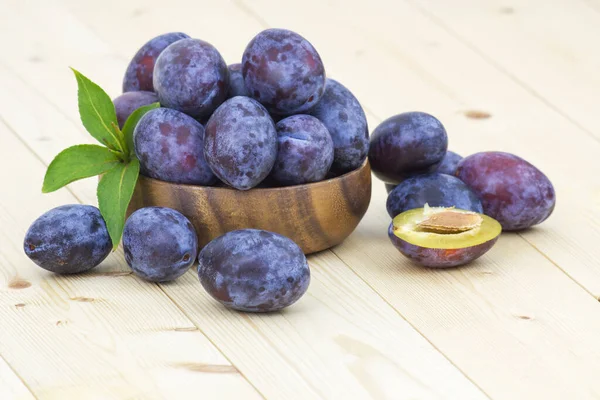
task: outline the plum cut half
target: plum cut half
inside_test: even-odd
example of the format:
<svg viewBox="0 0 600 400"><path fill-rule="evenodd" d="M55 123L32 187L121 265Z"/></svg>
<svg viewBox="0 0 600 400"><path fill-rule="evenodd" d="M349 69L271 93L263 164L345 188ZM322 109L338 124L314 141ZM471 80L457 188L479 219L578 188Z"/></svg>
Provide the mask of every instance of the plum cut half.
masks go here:
<svg viewBox="0 0 600 400"><path fill-rule="evenodd" d="M394 245L403 255L424 266L437 268L454 267L466 264L478 258L493 247L502 230L501 225L491 217L470 211L453 208L435 207L426 206L423 208L413 209L400 214L393 219L388 232L390 239Z"/></svg>

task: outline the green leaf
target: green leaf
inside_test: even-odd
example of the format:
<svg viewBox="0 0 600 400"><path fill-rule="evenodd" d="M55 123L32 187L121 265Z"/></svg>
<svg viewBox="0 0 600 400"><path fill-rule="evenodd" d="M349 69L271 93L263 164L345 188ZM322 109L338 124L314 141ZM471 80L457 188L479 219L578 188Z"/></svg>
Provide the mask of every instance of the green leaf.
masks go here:
<svg viewBox="0 0 600 400"><path fill-rule="evenodd" d="M141 118L149 111L160 107L159 102L144 106L143 106L135 110L127 119L123 127L122 131L125 138L125 142L127 147L126 150L127 154L130 155L134 154L133 134L134 130L138 123Z"/></svg>
<svg viewBox="0 0 600 400"><path fill-rule="evenodd" d="M43 183L42 192L47 193L52 192L74 181L93 176L103 174L121 162L114 152L105 147L88 144L71 146L59 153L53 160L48 167Z"/></svg>
<svg viewBox="0 0 600 400"><path fill-rule="evenodd" d="M120 164L114 167L103 176L98 184L97 193L99 208L107 226L113 245L113 250L117 248L120 242L124 227L127 208L132 197L139 174L139 161L135 158L126 164Z"/></svg>
<svg viewBox="0 0 600 400"><path fill-rule="evenodd" d="M72 69L75 75L78 85L78 102L81 121L88 132L101 143L113 150L124 152L124 143L123 136L118 127L115 108L113 102L103 89L83 75L74 69Z"/></svg>

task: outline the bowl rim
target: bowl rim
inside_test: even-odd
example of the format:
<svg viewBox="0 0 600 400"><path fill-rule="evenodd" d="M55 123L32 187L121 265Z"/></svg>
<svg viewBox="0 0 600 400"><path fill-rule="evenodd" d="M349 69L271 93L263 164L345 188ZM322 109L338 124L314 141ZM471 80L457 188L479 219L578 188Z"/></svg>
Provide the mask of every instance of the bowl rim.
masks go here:
<svg viewBox="0 0 600 400"><path fill-rule="evenodd" d="M264 192L271 191L275 192L299 190L305 188L313 188L330 184L335 181L348 179L354 176L362 173L365 169L369 168L369 161L367 157L361 165L361 166L353 170L332 178L315 182L308 183L297 185L278 187L270 187L262 188L256 187L246 190L240 190L229 186L225 187L219 186L208 186L170 182L149 177L140 173L139 177L149 181L152 183L167 185L175 187L182 187L191 190L229 191L232 192L255 192L260 191Z"/></svg>

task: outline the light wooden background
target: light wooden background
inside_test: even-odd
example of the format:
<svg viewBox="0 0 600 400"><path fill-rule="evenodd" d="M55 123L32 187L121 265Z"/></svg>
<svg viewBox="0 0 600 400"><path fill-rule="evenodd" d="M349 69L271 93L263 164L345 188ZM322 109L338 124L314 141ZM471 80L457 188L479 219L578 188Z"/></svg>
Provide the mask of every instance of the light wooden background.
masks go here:
<svg viewBox="0 0 600 400"><path fill-rule="evenodd" d="M0 0L0 399L314 399L600 399L600 141L600 50L600 0L306 0L295 2L260 0L165 1L161 0ZM221 308L202 291L193 270L172 284L147 284L129 273L120 250L90 274L59 278L34 266L23 254L22 239L29 224L42 213L63 203L95 203L95 179L87 180L46 196L40 191L44 170L55 154L69 145L90 141L77 116L75 80L67 66L75 67L115 95L119 94L122 76L130 57L149 38L168 31L182 31L215 44L229 63L238 62L246 43L259 31L268 27L283 27L303 33L321 53L329 75L346 84L366 107L371 128L392 114L412 110L428 111L442 120L450 134L450 148L464 155L481 150L504 150L521 155L542 169L555 183L559 199L554 215L541 226L520 234L504 234L491 252L469 267L436 272L413 266L396 251L385 235L388 222L383 184L374 180L372 207L355 233L340 246L310 258L313 281L305 298L283 313L268 316L234 313Z"/></svg>

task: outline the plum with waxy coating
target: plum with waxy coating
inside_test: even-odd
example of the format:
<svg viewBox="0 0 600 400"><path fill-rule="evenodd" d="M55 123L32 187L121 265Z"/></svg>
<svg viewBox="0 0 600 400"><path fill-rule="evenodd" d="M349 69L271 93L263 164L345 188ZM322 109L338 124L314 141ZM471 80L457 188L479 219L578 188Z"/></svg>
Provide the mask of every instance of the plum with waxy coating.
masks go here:
<svg viewBox="0 0 600 400"><path fill-rule="evenodd" d="M305 256L300 248L290 239L278 234L262 230L244 229L229 232L213 240L202 249L198 258L198 275L202 285L212 297L227 307L245 312L267 312L280 310L291 305L301 298L307 290L310 282L310 270Z"/></svg>
<svg viewBox="0 0 600 400"><path fill-rule="evenodd" d="M213 172L225 183L239 190L247 190L256 186L268 176L275 162L277 155L277 132L273 121L264 107L256 101L247 97L237 96L226 101L213 113L206 126L204 149L204 155Z"/></svg>
<svg viewBox="0 0 600 400"><path fill-rule="evenodd" d="M334 143L334 159L331 170L339 174L345 173L359 168L363 163L367 155L369 147L369 136L367 120L364 111L356 98L348 89L338 82L332 79L327 79L325 93L318 103L311 109L309 113L319 119L328 129Z"/></svg>
<svg viewBox="0 0 600 400"><path fill-rule="evenodd" d="M157 282L171 281L184 274L194 262L198 253L198 240L197 235L191 223L184 215L173 209L162 207L147 207L139 209L130 215L125 224L123 235L123 245L126 261L136 275L146 280Z"/></svg>
<svg viewBox="0 0 600 400"><path fill-rule="evenodd" d="M154 88L157 93L162 106L180 111L200 120L208 118L212 113L227 97L229 86L229 76L227 65L218 51L210 44L202 40L189 38L180 40L167 47L160 55L156 61L153 80Z"/></svg>
<svg viewBox="0 0 600 400"><path fill-rule="evenodd" d="M271 172L271 177L281 185L294 185L319 181L325 177L331 166L334 158L333 142L327 129L317 118L307 115L296 115L284 119L277 123L278 145L277 159Z"/></svg>
<svg viewBox="0 0 600 400"><path fill-rule="evenodd" d="M123 81L123 92L138 91L154 91L153 77L156 60L163 50L171 44L175 42L190 37L182 32L172 32L160 35L150 40L141 47L130 62L126 71Z"/></svg>
<svg viewBox="0 0 600 400"><path fill-rule="evenodd" d="M84 272L100 264L108 255L113 247L105 222L97 207L75 204L57 207L45 213L32 223L25 236L24 243L24 250L27 256L40 267L49 271L61 274L68 274Z"/></svg>

